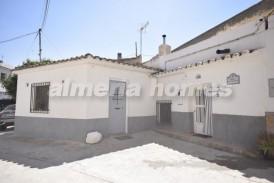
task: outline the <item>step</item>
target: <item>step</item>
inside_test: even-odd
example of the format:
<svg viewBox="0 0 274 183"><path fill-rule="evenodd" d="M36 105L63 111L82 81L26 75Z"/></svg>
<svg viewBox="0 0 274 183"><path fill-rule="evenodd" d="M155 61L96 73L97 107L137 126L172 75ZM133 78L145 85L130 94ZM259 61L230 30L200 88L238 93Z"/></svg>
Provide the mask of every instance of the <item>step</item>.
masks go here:
<svg viewBox="0 0 274 183"><path fill-rule="evenodd" d="M174 138L188 142L211 148L219 150L237 154L252 158L258 158L259 156L259 154L255 151L243 148L243 147L238 146L224 143L215 139L213 139L209 137L198 136L188 133L176 132L178 131L163 129L156 129L155 131L161 134Z"/></svg>

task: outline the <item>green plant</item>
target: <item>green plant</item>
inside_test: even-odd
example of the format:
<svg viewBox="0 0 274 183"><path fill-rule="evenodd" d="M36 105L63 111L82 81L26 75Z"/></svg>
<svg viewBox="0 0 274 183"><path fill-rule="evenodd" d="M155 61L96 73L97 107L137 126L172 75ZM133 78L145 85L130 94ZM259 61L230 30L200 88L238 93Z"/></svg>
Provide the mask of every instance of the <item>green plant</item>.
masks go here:
<svg viewBox="0 0 274 183"><path fill-rule="evenodd" d="M26 68L31 67L43 65L46 65L51 63L54 62L49 59L44 59L40 62L41 61L27 59L27 60L22 63L22 65L17 66L16 69Z"/></svg>
<svg viewBox="0 0 274 183"><path fill-rule="evenodd" d="M274 135L270 135L264 134L260 136L258 141L259 149L265 158L266 157L268 159L274 159Z"/></svg>
<svg viewBox="0 0 274 183"><path fill-rule="evenodd" d="M17 75L10 75L9 77L2 81L2 83L4 87L7 91L7 93L11 96L14 101L16 100L17 84Z"/></svg>

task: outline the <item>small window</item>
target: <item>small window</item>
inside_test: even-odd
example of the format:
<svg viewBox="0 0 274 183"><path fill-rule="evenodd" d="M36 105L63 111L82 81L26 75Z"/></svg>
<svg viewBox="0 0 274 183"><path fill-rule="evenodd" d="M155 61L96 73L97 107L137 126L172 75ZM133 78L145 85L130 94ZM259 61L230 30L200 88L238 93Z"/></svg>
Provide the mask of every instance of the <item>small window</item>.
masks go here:
<svg viewBox="0 0 274 183"><path fill-rule="evenodd" d="M6 78L6 73L1 73L1 79L0 77L1 80L5 80Z"/></svg>
<svg viewBox="0 0 274 183"><path fill-rule="evenodd" d="M43 83L35 83L31 84L31 101L30 112L44 113L48 113L49 109L49 92L50 84L49 82L45 82Z"/></svg>
<svg viewBox="0 0 274 183"><path fill-rule="evenodd" d="M272 79L269 79L269 97L274 97L274 78L270 78Z"/></svg>

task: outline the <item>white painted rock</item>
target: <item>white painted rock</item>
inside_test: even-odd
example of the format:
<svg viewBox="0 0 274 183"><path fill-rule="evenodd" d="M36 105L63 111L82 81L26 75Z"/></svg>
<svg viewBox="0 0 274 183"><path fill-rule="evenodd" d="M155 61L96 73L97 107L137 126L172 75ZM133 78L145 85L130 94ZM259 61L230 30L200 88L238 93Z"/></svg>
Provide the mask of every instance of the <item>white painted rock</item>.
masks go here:
<svg viewBox="0 0 274 183"><path fill-rule="evenodd" d="M86 141L86 143L90 144L94 144L99 142L102 138L102 134L96 131L95 132L91 132L87 134Z"/></svg>

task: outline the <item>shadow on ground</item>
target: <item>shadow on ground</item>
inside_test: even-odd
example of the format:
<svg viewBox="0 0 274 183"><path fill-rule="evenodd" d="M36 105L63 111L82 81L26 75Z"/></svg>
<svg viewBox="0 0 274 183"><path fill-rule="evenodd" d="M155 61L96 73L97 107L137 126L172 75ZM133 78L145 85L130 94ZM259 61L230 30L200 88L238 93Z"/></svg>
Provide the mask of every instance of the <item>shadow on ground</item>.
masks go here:
<svg viewBox="0 0 274 183"><path fill-rule="evenodd" d="M274 169L274 161L259 160L251 159L243 157L220 156L219 156L214 160L207 160L210 162L215 163L222 166L228 167L228 168L242 172L245 177L252 177L263 178L268 180L272 182L274 182L274 173L273 175Z"/></svg>
<svg viewBox="0 0 274 183"><path fill-rule="evenodd" d="M58 166L63 164L80 160L96 156L137 146L146 144L146 142L143 143L139 141L130 142L128 141L133 139L129 138L121 139L114 137L110 137L106 138L100 143L91 145L83 143L72 141L58 141L47 139L36 139L25 137L18 137L13 134L13 132L6 131L0 133L0 160L11 162L28 167L42 169L54 166Z"/></svg>
<svg viewBox="0 0 274 183"><path fill-rule="evenodd" d="M17 137L11 132L5 132L5 134L0 135L0 160L7 161L33 168L41 169L59 165L92 157L107 153L125 149L151 143L156 143L171 148L180 152L194 156L222 166L242 172L244 176L251 177L264 178L274 183L274 162L271 162L246 158L241 156L209 148L194 144L171 138L153 131L145 131L139 133L133 134L131 138L118 138L112 137L106 138L98 144L92 145L77 142L65 141L58 141Z"/></svg>

